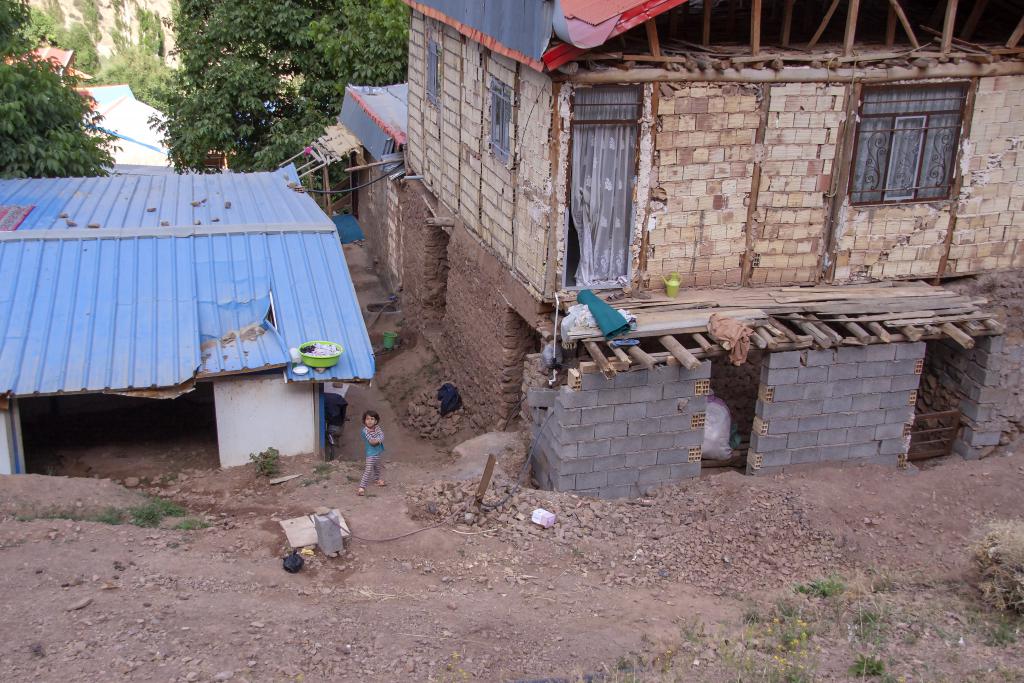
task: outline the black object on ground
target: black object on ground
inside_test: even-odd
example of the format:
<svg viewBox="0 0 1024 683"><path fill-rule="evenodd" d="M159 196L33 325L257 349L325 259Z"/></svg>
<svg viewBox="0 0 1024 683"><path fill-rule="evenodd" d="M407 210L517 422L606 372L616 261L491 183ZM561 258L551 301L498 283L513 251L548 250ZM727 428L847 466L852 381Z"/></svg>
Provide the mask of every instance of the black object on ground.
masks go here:
<svg viewBox="0 0 1024 683"><path fill-rule="evenodd" d="M291 554L287 556L283 559L283 566L284 570L290 573L297 573L304 567L304 560L294 549Z"/></svg>
<svg viewBox="0 0 1024 683"><path fill-rule="evenodd" d="M450 383L445 383L438 390L436 397L440 402L440 414L442 417L461 408L462 404L461 398L455 386Z"/></svg>

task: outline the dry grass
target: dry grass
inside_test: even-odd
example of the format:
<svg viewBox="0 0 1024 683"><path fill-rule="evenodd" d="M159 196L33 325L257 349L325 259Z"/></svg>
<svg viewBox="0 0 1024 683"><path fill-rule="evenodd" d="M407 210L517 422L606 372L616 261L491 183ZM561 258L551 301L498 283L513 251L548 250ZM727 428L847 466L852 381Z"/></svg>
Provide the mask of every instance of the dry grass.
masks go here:
<svg viewBox="0 0 1024 683"><path fill-rule="evenodd" d="M1001 521L990 524L985 535L975 547L975 557L983 576L980 585L984 600L990 605L999 609L1024 613L1024 521Z"/></svg>

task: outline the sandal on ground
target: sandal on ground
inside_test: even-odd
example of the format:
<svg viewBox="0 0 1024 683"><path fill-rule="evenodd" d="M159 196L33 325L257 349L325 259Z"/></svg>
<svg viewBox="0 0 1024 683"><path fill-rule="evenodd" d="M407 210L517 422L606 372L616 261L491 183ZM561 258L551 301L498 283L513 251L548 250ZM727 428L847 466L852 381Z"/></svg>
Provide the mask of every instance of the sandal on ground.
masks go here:
<svg viewBox="0 0 1024 683"><path fill-rule="evenodd" d="M383 480L378 480L376 483L378 487L386 487L387 485L387 483Z"/></svg>

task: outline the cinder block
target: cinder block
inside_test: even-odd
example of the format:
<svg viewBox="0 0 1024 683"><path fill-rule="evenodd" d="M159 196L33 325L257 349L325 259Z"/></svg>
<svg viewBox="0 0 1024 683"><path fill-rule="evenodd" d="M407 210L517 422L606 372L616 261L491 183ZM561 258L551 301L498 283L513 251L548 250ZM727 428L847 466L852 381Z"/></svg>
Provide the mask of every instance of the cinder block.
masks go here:
<svg viewBox="0 0 1024 683"><path fill-rule="evenodd" d="M573 408L592 407L598 404L598 392L580 391L576 391L572 390L567 387L562 387L558 392L557 403L564 408L572 409Z"/></svg>
<svg viewBox="0 0 1024 683"><path fill-rule="evenodd" d="M555 405L557 394L557 390L553 389L529 388L527 391L527 405L533 408L551 408Z"/></svg>
<svg viewBox="0 0 1024 683"><path fill-rule="evenodd" d="M580 459L564 460L559 463L556 468L559 474L564 475L572 475L593 472L595 463L591 458Z"/></svg>
<svg viewBox="0 0 1024 683"><path fill-rule="evenodd" d="M880 407L881 395L856 395L851 397L851 401L849 409L854 412L859 412L867 410L873 410Z"/></svg>
<svg viewBox="0 0 1024 683"><path fill-rule="evenodd" d="M764 453L762 457L762 467L777 467L790 464L791 460L791 452L787 450L787 451Z"/></svg>
<svg viewBox="0 0 1024 683"><path fill-rule="evenodd" d="M646 417L661 417L679 414L680 403L681 399L675 398L664 399L648 402L646 405ZM689 407L688 401L684 406Z"/></svg>
<svg viewBox="0 0 1024 683"><path fill-rule="evenodd" d="M762 367L761 377L760 379L761 383L773 386L792 384L797 384L799 381L799 375L800 369L796 368L774 368L766 365Z"/></svg>
<svg viewBox="0 0 1024 683"><path fill-rule="evenodd" d="M828 381L831 383L857 378L860 364L852 363L848 364L839 364L828 366Z"/></svg>
<svg viewBox="0 0 1024 683"><path fill-rule="evenodd" d="M695 396L695 381L689 381L671 382L663 385L663 393L661 398L667 399L674 398L691 398Z"/></svg>
<svg viewBox="0 0 1024 683"><path fill-rule="evenodd" d="M857 426L874 426L885 423L885 410L880 409L878 410L873 410L863 411L857 414Z"/></svg>
<svg viewBox="0 0 1024 683"><path fill-rule="evenodd" d="M860 363L868 360L866 352L864 347L842 346L837 349L836 358L836 363Z"/></svg>
<svg viewBox="0 0 1024 683"><path fill-rule="evenodd" d="M815 446L814 447L794 448L789 451L790 459L790 464L799 464L817 462L821 459L821 450Z"/></svg>
<svg viewBox="0 0 1024 683"><path fill-rule="evenodd" d="M893 361L896 357L897 345L893 344L881 344L872 344L863 348L865 360L873 362L876 361Z"/></svg>
<svg viewBox="0 0 1024 683"><path fill-rule="evenodd" d="M798 400L802 400L805 390L805 386L798 384L788 385L774 386L774 401L775 403Z"/></svg>
<svg viewBox="0 0 1024 683"><path fill-rule="evenodd" d="M687 412L673 415L661 418L661 424L660 431L666 433L672 433L682 431L688 431L692 430L692 417L693 413Z"/></svg>
<svg viewBox="0 0 1024 683"><path fill-rule="evenodd" d="M858 377L865 378L890 377L895 374L893 368L894 363L891 361L870 361L857 364Z"/></svg>
<svg viewBox="0 0 1024 683"><path fill-rule="evenodd" d="M578 454L579 458L591 458L597 456L609 455L610 440L605 440L601 440L582 442L578 444Z"/></svg>
<svg viewBox="0 0 1024 683"><path fill-rule="evenodd" d="M675 435L670 433L668 434L659 433L657 434L649 434L642 437L641 446L642 450L656 450L672 448L675 440Z"/></svg>
<svg viewBox="0 0 1024 683"><path fill-rule="evenodd" d="M633 497L638 495L634 486L628 485L610 485L601 488L599 492L600 499L615 499Z"/></svg>
<svg viewBox="0 0 1024 683"><path fill-rule="evenodd" d="M611 470L607 472L607 480L609 486L624 485L634 484L638 478L638 470L634 468L621 469Z"/></svg>
<svg viewBox="0 0 1024 683"><path fill-rule="evenodd" d="M997 417L997 410L995 406L990 404L979 404L973 401L965 400L960 403L960 410L964 416L973 421L980 423L992 420Z"/></svg>
<svg viewBox="0 0 1024 683"><path fill-rule="evenodd" d="M673 480L678 480L699 477L701 472L701 462L687 463L674 464L670 466L669 478Z"/></svg>
<svg viewBox="0 0 1024 683"><path fill-rule="evenodd" d="M857 414L853 413L830 413L828 416L828 429L845 428L856 426L857 418Z"/></svg>
<svg viewBox="0 0 1024 683"><path fill-rule="evenodd" d="M759 399L755 405L755 414L760 416L767 421L772 419L793 417L798 415L800 410L800 402L796 401L767 403Z"/></svg>
<svg viewBox="0 0 1024 683"><path fill-rule="evenodd" d="M631 468L636 468L657 465L658 451L639 451L641 452L630 453L626 454L626 467Z"/></svg>
<svg viewBox="0 0 1024 683"><path fill-rule="evenodd" d="M788 434L788 440L787 445L789 449L800 449L805 447L816 446L818 442L818 431L812 431L810 432L796 432Z"/></svg>
<svg viewBox="0 0 1024 683"><path fill-rule="evenodd" d="M671 448L685 448L702 445L704 436L703 430L695 430L687 432L677 432L673 434L673 440Z"/></svg>
<svg viewBox="0 0 1024 683"><path fill-rule="evenodd" d="M909 359L915 359L924 358L926 350L926 346L925 342L914 342L912 343L903 343L891 344L895 349L895 354L894 359L898 360Z"/></svg>
<svg viewBox="0 0 1024 683"><path fill-rule="evenodd" d="M1000 373L994 369L982 367L975 363L969 363L967 370L967 375L976 382L985 386L995 386L999 383Z"/></svg>
<svg viewBox="0 0 1024 683"><path fill-rule="evenodd" d="M920 376L915 374L908 375L897 375L890 377L891 381L890 390L893 392L910 391L918 388L920 383Z"/></svg>
<svg viewBox="0 0 1024 683"><path fill-rule="evenodd" d="M625 437L623 438L614 438L610 439L610 454L626 454L638 452L640 449L640 440L636 438Z"/></svg>
<svg viewBox="0 0 1024 683"><path fill-rule="evenodd" d="M613 418L616 420L631 420L643 418L646 414L646 403L628 403L614 406L614 411Z"/></svg>
<svg viewBox="0 0 1024 683"><path fill-rule="evenodd" d="M905 375L916 376L916 368L917 364L920 359L905 359L903 360L898 360L891 363L887 363L888 372L889 376Z"/></svg>
<svg viewBox="0 0 1024 683"><path fill-rule="evenodd" d="M894 391L881 395L879 398L878 406L882 409L890 409L900 407L908 407L911 395L911 390L902 390L900 391Z"/></svg>
<svg viewBox="0 0 1024 683"><path fill-rule="evenodd" d="M605 455L591 459L594 471L603 470L615 470L626 466L626 456L623 454L617 454L615 455Z"/></svg>
<svg viewBox="0 0 1024 683"><path fill-rule="evenodd" d="M680 381L680 366L674 365L659 365L649 372L648 379L648 384L663 384Z"/></svg>
<svg viewBox="0 0 1024 683"><path fill-rule="evenodd" d="M611 389L615 387L614 379L609 379L600 373L588 373L582 375L582 390L586 391L597 390L604 390Z"/></svg>
<svg viewBox="0 0 1024 683"><path fill-rule="evenodd" d="M603 471L594 471L596 472L583 473L575 475L575 484L578 489L582 489L597 488L607 486L607 472Z"/></svg>
<svg viewBox="0 0 1024 683"><path fill-rule="evenodd" d="M847 444L848 430L843 428L836 429L826 429L818 432L818 444L822 446L828 446L832 447Z"/></svg>
<svg viewBox="0 0 1024 683"><path fill-rule="evenodd" d="M802 355L800 351L787 351L785 352L775 352L767 354L765 358L765 363L769 365L773 368L785 369L786 368L799 368L802 364Z"/></svg>
<svg viewBox="0 0 1024 683"><path fill-rule="evenodd" d="M818 415L799 418L799 430L803 432L827 429L829 421L829 415Z"/></svg>
<svg viewBox="0 0 1024 683"><path fill-rule="evenodd" d="M812 367L806 367L798 369L798 382L803 383L822 383L828 381L829 373L829 368L826 366L816 366Z"/></svg>
<svg viewBox="0 0 1024 683"><path fill-rule="evenodd" d="M899 438L892 438L879 441L879 455L893 455L906 453L909 447L909 437L901 437Z"/></svg>
<svg viewBox="0 0 1024 683"><path fill-rule="evenodd" d="M750 450L767 454L768 453L788 449L788 435L780 435L776 436L768 435L753 434L750 438Z"/></svg>
<svg viewBox="0 0 1024 683"><path fill-rule="evenodd" d="M639 468L637 483L640 485L656 483L667 480L671 474L670 465L656 465L652 466Z"/></svg>
<svg viewBox="0 0 1024 683"><path fill-rule="evenodd" d="M805 352L806 358L804 365L808 367L821 366L830 366L836 364L836 358L834 350L827 349L825 350L809 350Z"/></svg>
<svg viewBox="0 0 1024 683"><path fill-rule="evenodd" d="M710 361L702 361L701 366L693 370L688 370L679 366L679 376L680 380L686 380L709 379L711 374L712 365Z"/></svg>
<svg viewBox="0 0 1024 683"><path fill-rule="evenodd" d="M872 378L867 378L859 381L862 383L862 392L867 394L878 393L878 394L890 391L891 387L891 378L887 377L876 377Z"/></svg>
<svg viewBox="0 0 1024 683"><path fill-rule="evenodd" d="M963 441L973 447L994 446L999 444L1001 437L1001 431L977 431L973 428L969 426L965 426L960 437Z"/></svg>
<svg viewBox="0 0 1024 683"><path fill-rule="evenodd" d="M799 419L788 418L786 419L777 419L769 421L768 426L768 434L772 435L787 434L798 431L799 427Z"/></svg>
<svg viewBox="0 0 1024 683"><path fill-rule="evenodd" d="M972 382L965 386L967 397L979 403L1003 403L1007 398L1007 393L1005 389L996 387L985 387Z"/></svg>
<svg viewBox="0 0 1024 683"><path fill-rule="evenodd" d="M669 465L689 462L688 461L688 449L672 449L660 450L658 453L657 464L662 465Z"/></svg>
<svg viewBox="0 0 1024 683"><path fill-rule="evenodd" d="M595 439L606 439L614 437L622 437L627 435L628 425L626 421L611 421L595 425Z"/></svg>
<svg viewBox="0 0 1024 683"><path fill-rule="evenodd" d="M866 380L860 379L843 381L833 385L832 393L833 397L846 396L854 396L865 393L864 384Z"/></svg>
<svg viewBox="0 0 1024 683"><path fill-rule="evenodd" d="M649 371L645 370L632 370L627 372L619 372L614 379L614 388L631 388L648 384L649 380Z"/></svg>
<svg viewBox="0 0 1024 683"><path fill-rule="evenodd" d="M822 382L820 383L811 383L803 385L804 389L803 396L804 399L825 399L831 397L832 393L832 385L827 382Z"/></svg>
<svg viewBox="0 0 1024 683"><path fill-rule="evenodd" d="M855 458L859 459L866 458L870 458L878 455L879 442L875 441L867 443L852 444L849 446L848 457L852 459Z"/></svg>
<svg viewBox="0 0 1024 683"><path fill-rule="evenodd" d="M876 425L870 425L868 426L861 426L849 428L847 432L848 443L853 444L858 444L868 442L875 442L874 433Z"/></svg>
<svg viewBox="0 0 1024 683"><path fill-rule="evenodd" d="M850 411L853 405L854 397L850 396L831 397L822 402L822 413L836 413Z"/></svg>
<svg viewBox="0 0 1024 683"><path fill-rule="evenodd" d="M820 446L820 460L823 462L834 462L846 460L850 457L849 452L851 447L846 444L835 444L837 445Z"/></svg>
<svg viewBox="0 0 1024 683"><path fill-rule="evenodd" d="M598 399L596 405L619 405L632 403L634 402L631 398L631 392L635 391L638 387L633 388L613 389L600 390L596 392Z"/></svg>
<svg viewBox="0 0 1024 683"><path fill-rule="evenodd" d="M956 438L953 443L952 448L953 452L959 455L966 460L974 460L979 459L984 448L982 447L973 447L965 442L961 438Z"/></svg>
<svg viewBox="0 0 1024 683"><path fill-rule="evenodd" d="M592 408L585 408L579 409L580 413L579 425L596 425L602 423L608 422L615 419L615 406L596 406Z"/></svg>
<svg viewBox="0 0 1024 683"><path fill-rule="evenodd" d="M660 432L660 419L656 418L644 418L642 419L630 421L627 428L627 435L630 437L639 437Z"/></svg>
<svg viewBox="0 0 1024 683"><path fill-rule="evenodd" d="M556 491L567 491L576 490L576 474L567 475L561 473L553 483Z"/></svg>
<svg viewBox="0 0 1024 683"><path fill-rule="evenodd" d="M663 385L644 385L629 389L629 402L634 403L660 401L663 397Z"/></svg>
<svg viewBox="0 0 1024 683"><path fill-rule="evenodd" d="M915 411L914 407L910 406L903 406L905 407L887 409L885 422L888 424L908 424L914 419Z"/></svg>
<svg viewBox="0 0 1024 683"><path fill-rule="evenodd" d="M875 440L894 439L903 436L904 428L904 424L880 424L875 429Z"/></svg>
<svg viewBox="0 0 1024 683"><path fill-rule="evenodd" d="M580 424L582 408L570 409L556 407L554 417L558 424L564 427L569 426L575 426Z"/></svg>

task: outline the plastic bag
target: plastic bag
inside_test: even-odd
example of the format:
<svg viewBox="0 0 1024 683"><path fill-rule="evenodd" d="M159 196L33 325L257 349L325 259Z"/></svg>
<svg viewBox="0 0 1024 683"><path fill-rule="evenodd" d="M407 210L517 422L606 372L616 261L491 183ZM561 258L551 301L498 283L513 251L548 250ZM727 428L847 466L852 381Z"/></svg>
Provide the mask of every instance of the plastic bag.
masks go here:
<svg viewBox="0 0 1024 683"><path fill-rule="evenodd" d="M283 559L283 566L284 570L290 573L297 573L304 567L304 560L294 549L291 554L287 556Z"/></svg>
<svg viewBox="0 0 1024 683"><path fill-rule="evenodd" d="M461 398L455 386L450 383L444 383L437 392L436 397L440 402L439 413L443 417L461 408L462 404Z"/></svg>
<svg viewBox="0 0 1024 683"><path fill-rule="evenodd" d="M707 400L706 416L704 436L701 452L702 459L713 460L729 460L732 456L732 450L730 446L730 438L732 430L731 417L727 405L720 399L714 396L709 396Z"/></svg>

